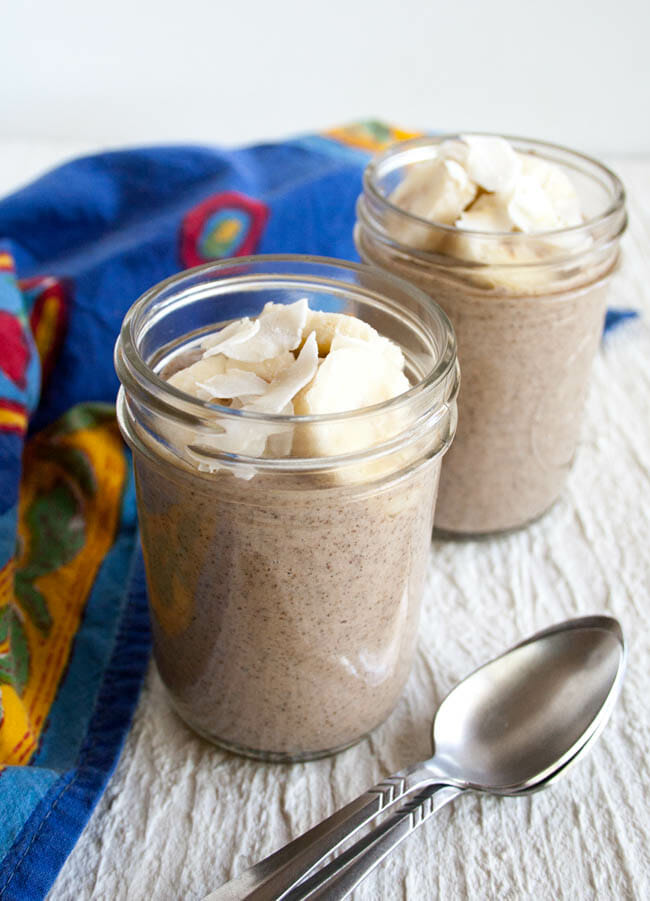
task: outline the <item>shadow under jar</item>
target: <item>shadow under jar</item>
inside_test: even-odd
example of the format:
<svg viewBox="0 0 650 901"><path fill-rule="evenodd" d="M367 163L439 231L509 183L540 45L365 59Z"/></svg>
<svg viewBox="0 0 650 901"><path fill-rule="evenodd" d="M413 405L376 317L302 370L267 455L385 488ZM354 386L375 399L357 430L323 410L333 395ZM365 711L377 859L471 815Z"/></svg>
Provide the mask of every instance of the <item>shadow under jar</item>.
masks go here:
<svg viewBox="0 0 650 901"><path fill-rule="evenodd" d="M626 226L624 186L612 172L593 159L560 147L526 139L508 138L516 150L552 163L568 175L577 191L585 221L581 226L534 234L466 231L421 219L392 204L389 197L413 166L433 158L440 143L454 135L413 140L397 145L375 158L365 170L363 195L358 200L355 241L362 260L412 282L432 297L446 312L456 332L462 377L457 436L442 468L435 523L437 533L462 536L480 535L516 529L535 520L551 507L560 494L576 451L591 366L602 333L607 285L618 261L620 238Z"/></svg>
<svg viewBox="0 0 650 901"><path fill-rule="evenodd" d="M175 708L190 726L212 741L236 752L271 760L303 760L335 752L359 740L388 716L401 694L413 661L441 459L455 434L458 371L453 330L443 312L419 289L370 268L315 257L245 257L191 270L150 289L127 313L116 348L116 368L122 384L118 399L119 425L134 454L139 518L148 584L156 663ZM191 358L202 340L235 319L259 314L267 302L291 303L307 296L311 309L353 314L402 347L411 388L396 398L359 411L306 417L253 414L193 398L172 387L163 377ZM252 457L218 451L213 437L234 426L282 437L283 456ZM308 455L314 430L324 430L343 451L332 457Z"/></svg>

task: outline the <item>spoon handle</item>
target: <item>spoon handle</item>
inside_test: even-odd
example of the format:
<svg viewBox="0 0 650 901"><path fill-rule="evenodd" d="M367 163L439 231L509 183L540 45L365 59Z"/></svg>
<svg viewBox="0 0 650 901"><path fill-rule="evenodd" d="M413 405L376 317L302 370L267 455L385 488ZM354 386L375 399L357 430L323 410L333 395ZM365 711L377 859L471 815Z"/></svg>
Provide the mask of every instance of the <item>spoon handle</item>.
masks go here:
<svg viewBox="0 0 650 901"><path fill-rule="evenodd" d="M391 816L331 862L300 884L285 896L286 901L338 901L347 897L375 867L379 865L392 850L417 828L443 806L456 798L464 789L442 784L433 784L414 794Z"/></svg>
<svg viewBox="0 0 650 901"><path fill-rule="evenodd" d="M421 789L433 781L432 773L421 763L384 780L311 829L205 897L203 901L280 901L312 871L314 867L378 814L387 810L413 792Z"/></svg>

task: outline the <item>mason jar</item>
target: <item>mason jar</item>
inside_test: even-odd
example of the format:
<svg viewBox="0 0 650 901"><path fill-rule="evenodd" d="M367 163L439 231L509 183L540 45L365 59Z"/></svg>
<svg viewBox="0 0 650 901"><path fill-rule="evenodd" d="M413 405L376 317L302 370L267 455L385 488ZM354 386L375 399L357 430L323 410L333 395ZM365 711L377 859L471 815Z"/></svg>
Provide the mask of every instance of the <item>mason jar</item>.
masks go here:
<svg viewBox="0 0 650 901"><path fill-rule="evenodd" d="M184 272L150 289L127 312L116 347L116 368L122 385L118 398L119 427L133 452L139 519L149 595L155 660L174 708L193 729L226 749L269 760L301 760L330 754L355 742L387 718L401 694L413 661L441 460L455 434L458 379L454 333L445 314L421 290L375 269L321 258L268 256L231 259ZM403 349L410 390L381 404L340 414L296 416L251 413L199 400L174 388L165 377L196 356L201 341L235 319L259 314L267 302L288 303L307 297L311 309L352 314L368 323ZM260 457L220 451L214 437L233 428L275 438ZM333 438L334 456L312 456L314 430Z"/></svg>
<svg viewBox="0 0 650 901"><path fill-rule="evenodd" d="M392 204L391 194L413 167L434 157L441 142L458 135L411 140L394 146L369 163L357 207L356 245L363 261L405 279L422 289L445 310L456 332L462 377L457 436L442 468L435 523L438 533L469 536L512 530L534 521L552 506L560 494L575 455L591 366L602 333L608 283L618 263L620 238L626 226L625 195L620 179L599 162L567 149L538 141L508 138L516 150L556 165L570 178L578 194L585 221L580 226L536 234L468 231L423 220Z"/></svg>

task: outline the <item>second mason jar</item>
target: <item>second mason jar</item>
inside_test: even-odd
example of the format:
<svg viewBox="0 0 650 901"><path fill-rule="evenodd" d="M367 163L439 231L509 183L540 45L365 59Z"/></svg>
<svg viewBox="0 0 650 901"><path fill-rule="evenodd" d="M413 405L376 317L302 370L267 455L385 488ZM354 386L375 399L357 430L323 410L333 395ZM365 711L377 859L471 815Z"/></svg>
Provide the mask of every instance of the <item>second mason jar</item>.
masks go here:
<svg viewBox="0 0 650 901"><path fill-rule="evenodd" d="M156 664L174 705L188 724L212 741L238 752L273 760L307 759L331 753L356 741L386 718L401 694L413 661L441 458L455 435L458 376L454 333L444 313L418 289L368 267L301 257L258 257L227 261L180 274L147 292L127 313L116 350L117 370L122 384L118 404L119 423L134 454L139 516L148 585ZM391 400L358 411L305 417L255 414L196 399L175 389L164 377L177 359L190 359L202 340L236 318L258 315L268 301L288 304L305 297L314 310L353 314L402 347L411 389ZM282 438L272 456L251 457L215 449L214 436L233 427ZM333 438L336 456L313 456L305 451L314 428Z"/></svg>
<svg viewBox="0 0 650 901"><path fill-rule="evenodd" d="M411 281L429 294L447 313L456 331L462 376L457 437L442 469L435 524L438 532L469 536L511 530L535 520L558 499L575 453L592 361L602 333L607 286L618 260L620 238L626 226L624 190L618 178L602 164L570 150L536 141L510 139L515 150L555 165L568 175L579 195L585 224L551 233L525 234L462 231L462 240L457 240L458 229L419 218L391 203L391 195L413 167L434 159L440 143L457 135L403 142L375 158L365 170L363 193L357 206L356 245L363 260Z"/></svg>

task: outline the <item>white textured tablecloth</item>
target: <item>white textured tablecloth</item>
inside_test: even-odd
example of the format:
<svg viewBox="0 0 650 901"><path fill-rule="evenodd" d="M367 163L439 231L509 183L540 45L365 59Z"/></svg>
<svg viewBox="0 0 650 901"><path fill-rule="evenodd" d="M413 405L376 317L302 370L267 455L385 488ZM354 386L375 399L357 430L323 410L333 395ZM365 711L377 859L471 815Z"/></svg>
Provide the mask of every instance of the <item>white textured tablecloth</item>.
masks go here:
<svg viewBox="0 0 650 901"><path fill-rule="evenodd" d="M614 285L610 304L641 308L644 319L625 324L607 339L596 361L580 453L562 500L544 520L517 534L492 541L432 544L417 663L403 698L388 722L357 746L331 759L293 766L264 765L222 752L192 734L169 709L157 672L151 666L128 740L114 777L50 893L50 899L197 899L324 817L386 775L429 755L431 715L446 692L469 671L529 634L555 621L591 612L607 612L621 619L630 645L630 662L623 694L611 722L591 755L549 791L513 801L466 794L421 827L355 892L355 899L650 899L649 663L650 659L650 160L611 160L629 192L630 229L624 240L625 263ZM0 148L9 161L11 177L0 182L4 191L66 153L59 147L32 148L27 154L17 145Z"/></svg>

